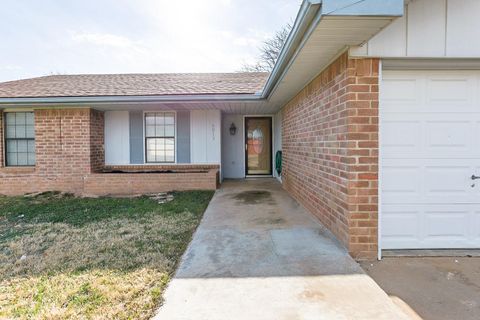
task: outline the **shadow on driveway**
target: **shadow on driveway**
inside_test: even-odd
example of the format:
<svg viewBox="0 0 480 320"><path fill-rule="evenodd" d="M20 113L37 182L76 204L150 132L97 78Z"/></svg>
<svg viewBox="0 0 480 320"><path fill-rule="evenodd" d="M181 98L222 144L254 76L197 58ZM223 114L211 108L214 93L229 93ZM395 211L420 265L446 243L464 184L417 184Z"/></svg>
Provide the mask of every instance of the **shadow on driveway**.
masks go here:
<svg viewBox="0 0 480 320"><path fill-rule="evenodd" d="M381 261L369 262L361 262L362 265L367 272L389 295L398 297L405 302L426 320L448 320L452 319L473 320L480 319L480 257L465 258L445 257L402 257L400 258L385 258Z"/></svg>

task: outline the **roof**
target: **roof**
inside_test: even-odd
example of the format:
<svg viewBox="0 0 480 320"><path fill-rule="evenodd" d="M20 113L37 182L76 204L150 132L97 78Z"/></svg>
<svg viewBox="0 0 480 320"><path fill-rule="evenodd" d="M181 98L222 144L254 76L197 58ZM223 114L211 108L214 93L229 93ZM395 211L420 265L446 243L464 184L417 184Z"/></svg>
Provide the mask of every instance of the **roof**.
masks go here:
<svg viewBox="0 0 480 320"><path fill-rule="evenodd" d="M192 101L199 108L223 108L232 113L258 113L275 112L291 99L337 57L351 47L364 43L394 20L403 15L404 7L404 0L303 0L292 29L271 73L184 74L136 75L99 75L55 76L9 82L0 84L0 107L30 107L34 105L54 106L59 103L75 107L81 105L94 106L103 110L115 110L120 103L125 108L134 109L145 103L171 108L173 103L177 107L191 108Z"/></svg>
<svg viewBox="0 0 480 320"><path fill-rule="evenodd" d="M93 74L71 75L54 75L21 80L0 83L0 98L39 97L84 97L107 96L146 96L169 95L203 95L254 94L262 90L269 74L265 72L240 72L238 73L175 73L153 74Z"/></svg>

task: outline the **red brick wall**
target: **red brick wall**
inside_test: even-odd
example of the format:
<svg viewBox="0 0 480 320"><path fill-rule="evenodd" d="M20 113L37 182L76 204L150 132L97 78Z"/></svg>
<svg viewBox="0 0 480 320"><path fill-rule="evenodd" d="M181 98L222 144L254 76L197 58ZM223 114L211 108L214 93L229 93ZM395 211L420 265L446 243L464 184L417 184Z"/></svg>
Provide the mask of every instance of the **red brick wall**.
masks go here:
<svg viewBox="0 0 480 320"><path fill-rule="evenodd" d="M0 169L3 167L4 163L4 151L3 147L4 143L3 132L4 132L3 127L3 112L4 111L0 110Z"/></svg>
<svg viewBox="0 0 480 320"><path fill-rule="evenodd" d="M83 186L82 177L91 172L90 155L90 109L52 109L50 110L35 110L35 129L36 151L36 160L35 173L39 176L48 180L50 185L58 190L74 192L80 192Z"/></svg>
<svg viewBox="0 0 480 320"><path fill-rule="evenodd" d="M92 172L97 172L102 170L104 166L105 161L104 146L104 113L96 110L91 110L90 135L90 144L91 156L90 160Z"/></svg>
<svg viewBox="0 0 480 320"><path fill-rule="evenodd" d="M191 172L153 173L104 173L92 174L85 177L85 184L83 194L90 195L127 195L144 194L168 191L201 190L214 190L217 188L218 174L218 167L215 169L210 169L205 171Z"/></svg>
<svg viewBox="0 0 480 320"><path fill-rule="evenodd" d="M283 160L284 164L282 173L284 188L336 235L355 258L370 258L375 256L377 248L377 223L378 121L378 71L379 61L375 59L351 59L344 53L283 108L282 136Z"/></svg>
<svg viewBox="0 0 480 320"><path fill-rule="evenodd" d="M101 162L103 167L103 152L96 149L103 150L103 119L103 113L95 110L85 109L43 109L35 110L35 129L36 163L35 167L6 167L0 168L0 194L18 194L41 191L56 190L79 193L83 190L83 177L92 172L93 165L91 154L95 154L95 165ZM99 142L99 146L92 146L93 139ZM91 137L91 133L102 132L96 137ZM91 130L92 126L96 130Z"/></svg>
<svg viewBox="0 0 480 320"><path fill-rule="evenodd" d="M140 173L124 174L96 173L104 170L104 116L103 112L85 108L86 109L51 109L35 110L35 125L36 163L35 167L3 167L3 161L0 162L0 194L14 195L52 190L93 195L122 194L136 194L174 190L217 189L219 166L189 165L184 165L180 168L156 166L141 167L150 170L175 170L184 172L166 173ZM130 169L139 170L139 168L129 167L114 167L109 169Z"/></svg>

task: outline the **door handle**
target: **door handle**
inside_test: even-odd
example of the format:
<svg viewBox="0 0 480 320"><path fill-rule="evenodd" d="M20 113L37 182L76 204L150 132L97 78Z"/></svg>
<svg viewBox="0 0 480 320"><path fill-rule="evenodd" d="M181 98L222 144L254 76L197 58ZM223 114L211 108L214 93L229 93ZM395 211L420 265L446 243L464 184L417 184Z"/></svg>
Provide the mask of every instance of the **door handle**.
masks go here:
<svg viewBox="0 0 480 320"><path fill-rule="evenodd" d="M472 174L471 179L474 180L480 179L480 176L476 176Z"/></svg>
<svg viewBox="0 0 480 320"><path fill-rule="evenodd" d="M248 144L245 144L245 149L247 152L248 148Z"/></svg>

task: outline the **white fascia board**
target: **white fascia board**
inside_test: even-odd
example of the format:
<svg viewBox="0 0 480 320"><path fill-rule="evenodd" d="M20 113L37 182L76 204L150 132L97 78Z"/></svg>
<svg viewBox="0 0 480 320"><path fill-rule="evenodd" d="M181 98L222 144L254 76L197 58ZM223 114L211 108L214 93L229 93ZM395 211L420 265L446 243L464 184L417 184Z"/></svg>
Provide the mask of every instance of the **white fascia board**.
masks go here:
<svg viewBox="0 0 480 320"><path fill-rule="evenodd" d="M404 12L404 0L327 0L323 0L322 5L322 15L337 16L389 16L396 17L403 16Z"/></svg>
<svg viewBox="0 0 480 320"><path fill-rule="evenodd" d="M211 94L209 95L170 95L148 96L100 96L78 97L48 97L11 98L0 98L0 106L5 105L5 106L40 105L49 105L53 104L72 105L79 106L77 105L106 104L122 104L141 103L176 102L198 102L239 101L256 101L260 100L260 95L256 94L235 94L219 95Z"/></svg>

